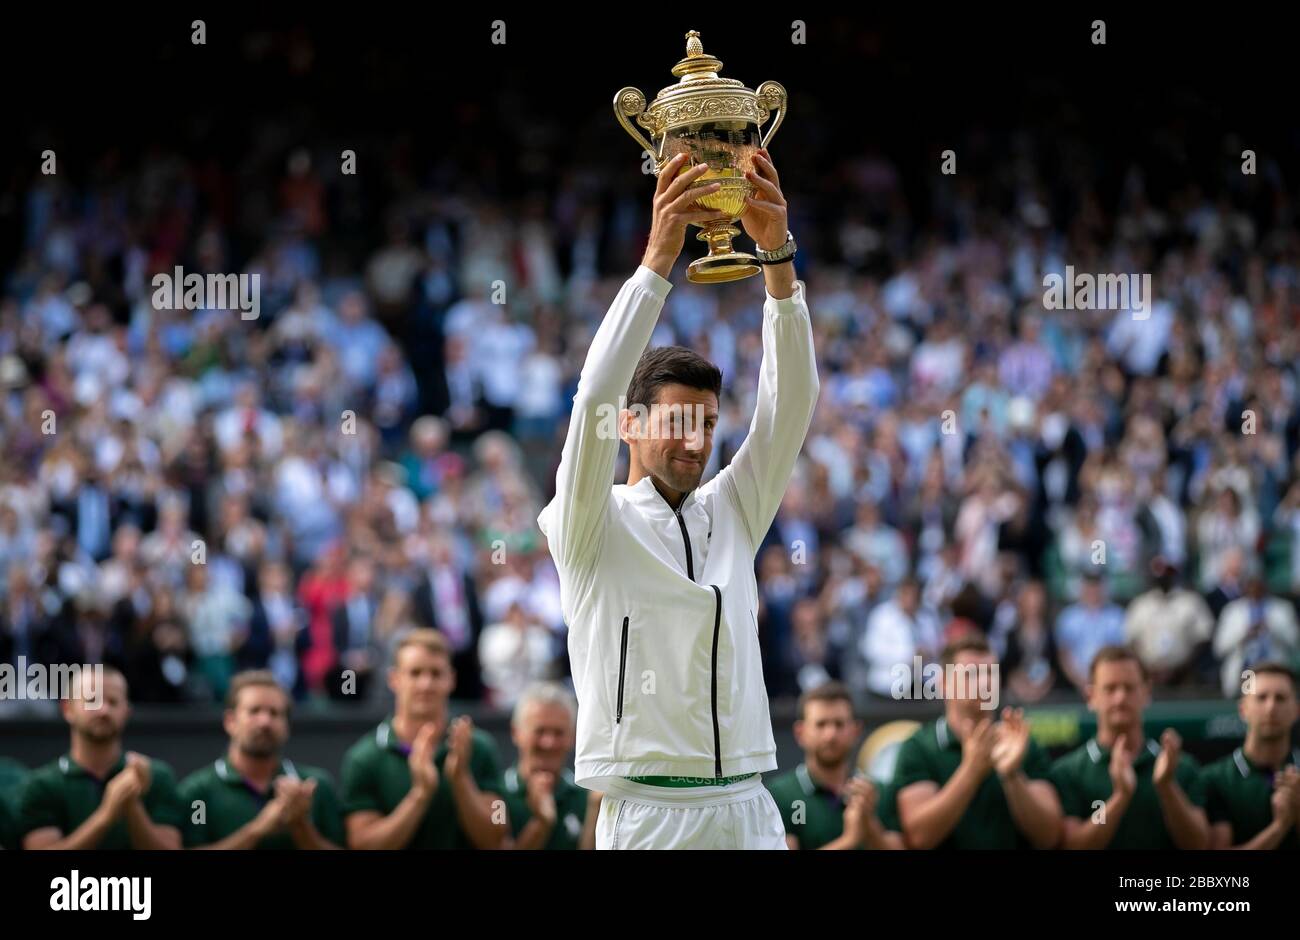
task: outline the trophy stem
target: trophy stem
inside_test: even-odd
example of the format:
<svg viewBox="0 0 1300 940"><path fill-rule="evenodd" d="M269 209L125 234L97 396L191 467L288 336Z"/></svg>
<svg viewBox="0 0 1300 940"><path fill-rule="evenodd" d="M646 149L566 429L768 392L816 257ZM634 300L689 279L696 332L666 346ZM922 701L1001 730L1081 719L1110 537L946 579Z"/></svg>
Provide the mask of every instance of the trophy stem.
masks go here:
<svg viewBox="0 0 1300 940"><path fill-rule="evenodd" d="M688 265L687 278L694 283L719 283L739 280L758 274L761 267L753 256L747 253L734 251L731 240L742 232L725 217L703 223L697 238L709 245L709 253L705 257L697 259Z"/></svg>

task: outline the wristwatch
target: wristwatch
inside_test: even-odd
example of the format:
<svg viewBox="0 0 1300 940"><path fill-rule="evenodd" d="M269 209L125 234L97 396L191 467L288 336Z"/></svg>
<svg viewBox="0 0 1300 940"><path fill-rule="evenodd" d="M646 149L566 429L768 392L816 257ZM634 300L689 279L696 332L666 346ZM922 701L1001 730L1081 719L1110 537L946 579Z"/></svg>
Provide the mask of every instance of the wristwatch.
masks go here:
<svg viewBox="0 0 1300 940"><path fill-rule="evenodd" d="M797 253L797 245L791 232L787 231L787 237L785 243L779 248L773 251L765 251L755 246L755 257L760 265L771 265L783 263L790 260Z"/></svg>

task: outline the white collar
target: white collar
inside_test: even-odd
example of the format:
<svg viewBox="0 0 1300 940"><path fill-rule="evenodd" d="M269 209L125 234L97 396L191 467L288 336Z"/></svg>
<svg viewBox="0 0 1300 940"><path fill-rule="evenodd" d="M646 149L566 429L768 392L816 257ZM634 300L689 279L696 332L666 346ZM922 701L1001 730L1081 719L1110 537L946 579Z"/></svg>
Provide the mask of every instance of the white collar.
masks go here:
<svg viewBox="0 0 1300 940"><path fill-rule="evenodd" d="M1251 767L1244 755L1244 747L1237 747L1232 754L1232 758L1243 779L1250 777ZM1294 749L1289 756L1291 765L1300 767L1300 748Z"/></svg>
<svg viewBox="0 0 1300 940"><path fill-rule="evenodd" d="M678 512L686 512L698 503L698 489L686 493L676 510L671 507L663 496L654 485L653 477L645 476L635 484L630 486L625 486L625 491L629 500L641 507L648 509L656 507L661 507L665 515L673 515Z"/></svg>
<svg viewBox="0 0 1300 940"><path fill-rule="evenodd" d="M1100 746L1095 736L1086 743L1087 752L1093 763L1099 763L1102 758L1102 754ZM1154 756L1158 756L1161 749L1158 743L1148 737L1145 742L1146 749Z"/></svg>

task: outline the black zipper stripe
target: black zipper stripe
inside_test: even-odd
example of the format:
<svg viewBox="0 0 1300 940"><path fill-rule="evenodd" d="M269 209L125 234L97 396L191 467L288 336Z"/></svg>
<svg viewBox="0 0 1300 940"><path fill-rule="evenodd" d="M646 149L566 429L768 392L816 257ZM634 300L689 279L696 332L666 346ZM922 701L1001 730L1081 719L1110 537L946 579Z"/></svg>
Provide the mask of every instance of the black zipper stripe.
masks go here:
<svg viewBox="0 0 1300 940"><path fill-rule="evenodd" d="M688 492L682 499L678 507L673 507L669 503L679 524L685 547L687 573L690 580L694 583L695 579L693 568L693 554L687 527L680 510L680 505L684 505L685 501L689 496ZM667 498L660 492L661 497L668 503Z"/></svg>
<svg viewBox="0 0 1300 940"><path fill-rule="evenodd" d="M720 740L720 728L718 712L718 675L717 670L718 648L720 633L721 595L720 588L716 585L710 585L715 593L715 618L712 643L711 670L711 702L715 758L715 777L722 777L722 762Z"/></svg>
<svg viewBox="0 0 1300 940"><path fill-rule="evenodd" d="M693 557L691 544L686 524L679 510L674 510L678 522L680 527L685 546L686 562L688 578L694 582L695 578L693 568Z"/></svg>
<svg viewBox="0 0 1300 940"><path fill-rule="evenodd" d="M623 620L621 636L620 661L617 700L616 723L621 723L623 711L625 675L629 621L629 617L625 616Z"/></svg>

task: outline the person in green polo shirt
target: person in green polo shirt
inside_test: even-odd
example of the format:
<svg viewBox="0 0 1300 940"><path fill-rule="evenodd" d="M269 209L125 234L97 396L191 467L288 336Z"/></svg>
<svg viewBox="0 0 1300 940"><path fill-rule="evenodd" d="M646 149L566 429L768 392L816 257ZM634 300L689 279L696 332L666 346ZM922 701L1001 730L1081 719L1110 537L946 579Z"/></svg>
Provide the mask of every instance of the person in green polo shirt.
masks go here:
<svg viewBox="0 0 1300 940"><path fill-rule="evenodd" d="M866 778L853 776L852 758L855 744L864 727L855 717L851 695L841 682L828 681L800 695L793 735L804 753L804 761L792 771L764 781L782 817L789 849L828 850L869 848L903 849L902 835L885 827L876 812L878 793L874 784Z"/></svg>
<svg viewBox="0 0 1300 940"><path fill-rule="evenodd" d="M1047 779L1050 763L1044 750L1030 738L1029 726L1018 709L1003 708L1000 721L993 721L1001 686L998 664L988 644L980 637L967 637L950 643L941 656L943 673L936 684L944 700L944 717L924 726L900 746L893 781L903 835L908 848L975 849L1053 848L1059 839L1062 814L1057 796Z"/></svg>
<svg viewBox="0 0 1300 940"><path fill-rule="evenodd" d="M1291 732L1300 716L1295 672L1280 662L1260 662L1247 670L1238 707L1247 728L1246 741L1229 755L1206 766L1202 772L1206 790L1206 810L1211 826L1211 848L1300 849L1300 769L1300 748L1292 748Z"/></svg>
<svg viewBox="0 0 1300 940"><path fill-rule="evenodd" d="M1071 849L1203 849L1209 846L1209 827L1205 811L1205 790L1195 759L1182 753L1178 733L1166 728L1159 743L1145 736L1142 715L1151 698L1150 681L1144 665L1131 648L1105 645L1092 659L1086 689L1088 708L1097 714L1097 736L1055 762L1050 773L1066 815L1062 846Z"/></svg>
<svg viewBox="0 0 1300 940"><path fill-rule="evenodd" d="M576 786L567 765L574 747L577 704L571 693L558 684L546 682L532 684L523 692L514 709L511 728L512 738L519 754L518 762L504 773L504 794L511 832L510 847L517 849L573 850L595 848L595 822L602 794Z"/></svg>
<svg viewBox="0 0 1300 940"><path fill-rule="evenodd" d="M165 763L123 750L122 738L130 710L126 680L118 670L106 666L83 670L77 695L60 703L63 716L71 728L70 752L31 773L23 788L19 805L19 824L24 849L180 849L185 816L173 773Z"/></svg>
<svg viewBox="0 0 1300 940"><path fill-rule="evenodd" d="M228 689L223 724L230 741L226 754L187 777L180 786L181 797L191 814L184 834L186 847L215 849L338 849L344 841L340 805L330 777L320 769L297 765L281 755L289 734L290 698L270 671L258 670L236 674Z"/></svg>
<svg viewBox="0 0 1300 940"><path fill-rule="evenodd" d="M358 849L499 848L508 836L508 815L501 794L504 788L495 746L489 734L475 729L467 716L449 720L449 697L455 683L450 646L442 634L433 628L411 629L398 644L388 680L395 697L394 715L358 741L345 755L342 773L343 808L348 847Z"/></svg>
<svg viewBox="0 0 1300 940"><path fill-rule="evenodd" d="M18 803L23 785L28 775L27 768L12 758L0 757L0 849L19 849L18 820Z"/></svg>

